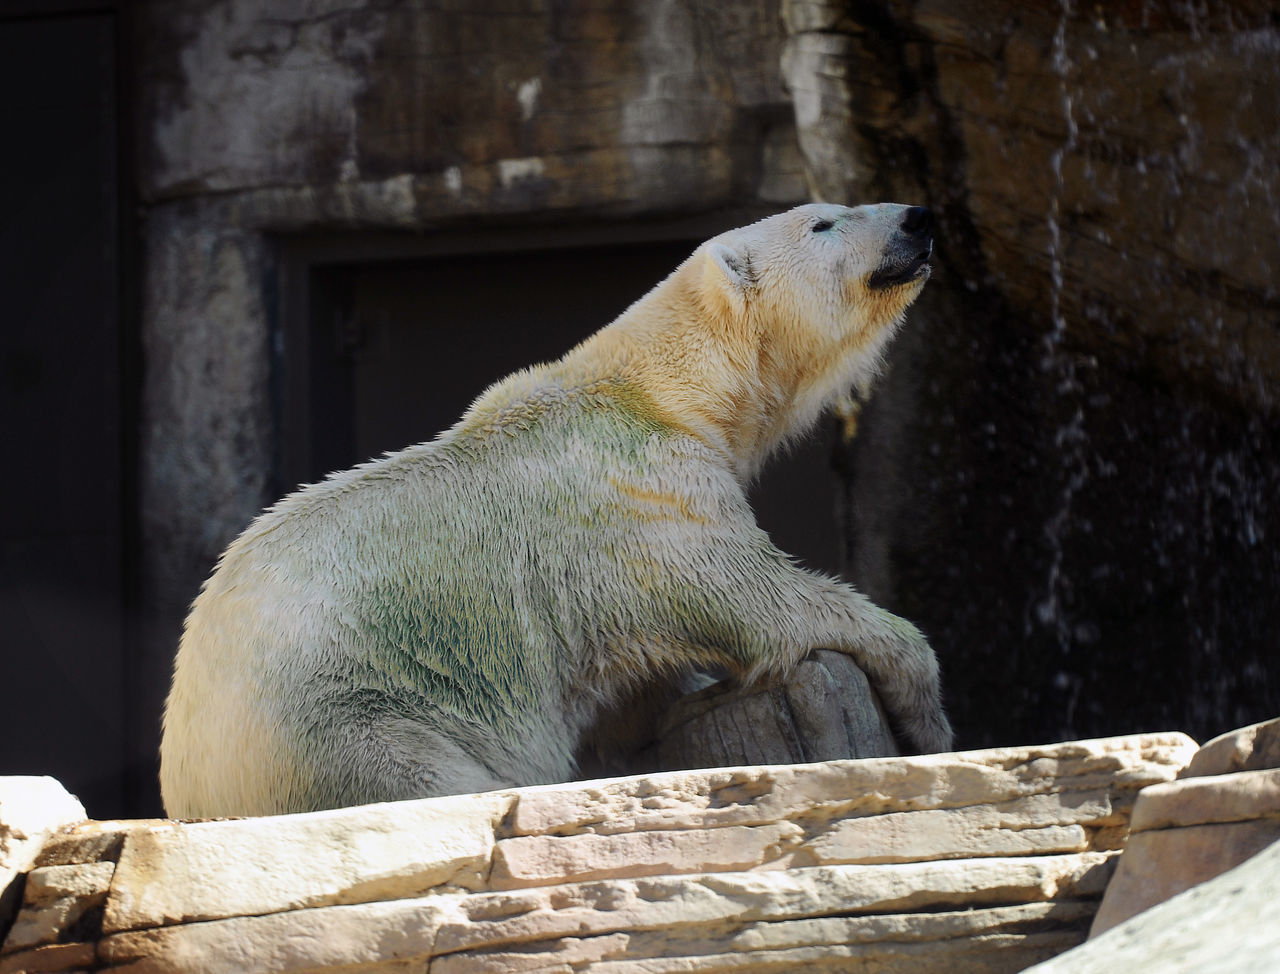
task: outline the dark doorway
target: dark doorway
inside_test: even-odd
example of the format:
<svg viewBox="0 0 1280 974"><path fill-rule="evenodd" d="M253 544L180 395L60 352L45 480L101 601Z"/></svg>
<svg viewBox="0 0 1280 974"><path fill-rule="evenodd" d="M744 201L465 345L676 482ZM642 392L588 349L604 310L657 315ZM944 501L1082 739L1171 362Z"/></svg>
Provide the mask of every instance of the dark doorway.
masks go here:
<svg viewBox="0 0 1280 974"><path fill-rule="evenodd" d="M696 247L700 237L653 242L551 248L505 253L486 252L428 258L312 264L306 278L307 296L292 303L310 309L291 326L286 322L283 482L285 489L388 451L431 438L455 422L473 399L491 383L524 366L556 358L616 316L673 270ZM818 434L773 465L752 492L758 518L777 543L811 567L838 572L837 490L826 436Z"/></svg>
<svg viewBox="0 0 1280 974"><path fill-rule="evenodd" d="M6 144L0 176L0 263L4 305L0 335L0 409L4 416L5 475L0 481L0 630L4 653L4 706L0 710L0 774L53 775L81 799L92 817L130 814L126 748L129 719L123 607L127 585L128 417L123 316L121 312L118 155L117 14L113 4L52 3L0 6L0 128Z"/></svg>

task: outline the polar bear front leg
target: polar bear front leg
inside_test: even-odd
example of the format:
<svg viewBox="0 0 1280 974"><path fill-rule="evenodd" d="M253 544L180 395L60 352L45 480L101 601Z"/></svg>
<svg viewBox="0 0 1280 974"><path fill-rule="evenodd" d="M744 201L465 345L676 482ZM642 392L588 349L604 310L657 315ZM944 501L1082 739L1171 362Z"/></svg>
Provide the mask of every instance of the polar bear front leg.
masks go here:
<svg viewBox="0 0 1280 974"><path fill-rule="evenodd" d="M942 706L939 667L934 653L916 626L880 608L848 584L799 568L752 524L750 529L690 523L682 541L646 553L661 556L666 584L655 590L649 607L657 630L682 647L683 661L697 665L725 665L746 680L781 679L812 649L832 649L848 654L864 672L881 699L896 731L913 747L924 753L950 750L953 735Z"/></svg>
<svg viewBox="0 0 1280 974"><path fill-rule="evenodd" d="M886 611L847 584L812 575L800 584L814 586L814 610L799 621L813 624L812 639L824 648L837 649L851 656L876 689L897 730L921 753L949 751L953 745L953 733L942 704L939 667L936 656L921 632L908 621Z"/></svg>

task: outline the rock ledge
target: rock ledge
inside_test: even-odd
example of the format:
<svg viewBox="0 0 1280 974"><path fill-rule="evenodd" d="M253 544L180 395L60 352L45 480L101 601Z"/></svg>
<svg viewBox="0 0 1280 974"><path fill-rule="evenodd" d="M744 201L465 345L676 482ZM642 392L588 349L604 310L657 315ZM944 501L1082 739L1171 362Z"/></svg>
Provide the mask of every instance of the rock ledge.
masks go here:
<svg viewBox="0 0 1280 974"><path fill-rule="evenodd" d="M665 773L267 818L184 823L171 821L80 822L46 841L27 878L24 904L0 955L0 971L228 972L420 969L430 960L432 972L732 970L846 969L871 962L884 971L1020 970L1083 942L1122 845L1139 788L1173 780L1196 749L1189 737L1173 733L939 755Z"/></svg>

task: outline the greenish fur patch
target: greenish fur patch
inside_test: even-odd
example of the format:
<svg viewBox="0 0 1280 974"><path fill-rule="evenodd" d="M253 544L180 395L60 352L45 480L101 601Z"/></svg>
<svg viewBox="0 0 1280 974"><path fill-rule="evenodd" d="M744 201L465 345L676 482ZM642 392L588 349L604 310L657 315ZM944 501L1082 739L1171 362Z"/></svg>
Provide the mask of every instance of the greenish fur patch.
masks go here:
<svg viewBox="0 0 1280 974"><path fill-rule="evenodd" d="M361 606L358 670L361 685L421 693L433 710L458 721L492 729L503 737L521 734L520 716L556 697L576 659L569 641L594 639L595 634L565 631L578 620L602 616L602 607L566 607L562 617L548 616L549 585L574 576L582 547L598 547L607 562L610 535L627 529L627 507L613 497L608 472L642 469L653 440L673 433L659 421L647 395L617 382L591 389L503 404L496 414L480 410L447 437L418 449L412 459L391 457L386 464L417 463L424 465L426 489L413 502L424 507L410 519L395 516L402 506L398 479L381 467L371 468L363 489L387 491L381 535L338 547L358 552L347 572L367 581L341 601ZM580 453L582 463L563 464L566 451ZM509 435L511 416L518 416L519 436ZM432 477L433 468L449 473Z"/></svg>

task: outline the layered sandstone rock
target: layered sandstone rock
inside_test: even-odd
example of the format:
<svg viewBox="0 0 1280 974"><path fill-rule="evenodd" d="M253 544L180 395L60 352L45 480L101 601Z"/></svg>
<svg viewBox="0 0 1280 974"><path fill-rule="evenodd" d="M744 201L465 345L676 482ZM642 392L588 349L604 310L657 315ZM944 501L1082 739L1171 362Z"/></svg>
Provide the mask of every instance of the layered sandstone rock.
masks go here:
<svg viewBox="0 0 1280 974"><path fill-rule="evenodd" d="M1280 840L1280 750L1280 718L1228 733L1204 746L1195 756L1178 780L1151 786L1141 793L1134 809L1127 848L1094 923L1091 936L1099 935L1149 908L1233 868Z"/></svg>
<svg viewBox="0 0 1280 974"><path fill-rule="evenodd" d="M321 971L368 964L370 970L416 969L429 959L437 971L597 971L842 969L873 962L886 971L1016 971L1080 943L1111 873L1138 789L1173 779L1195 748L1179 733L941 755L668 773L270 818L203 822L89 822L66 829L46 844L27 880L28 897L0 957L0 971L97 969L127 971Z"/></svg>
<svg viewBox="0 0 1280 974"><path fill-rule="evenodd" d="M1237 867L1140 914L1083 945L1031 969L1027 974L1102 974L1117 971L1155 972L1159 974L1272 974L1280 953L1280 843L1275 844Z"/></svg>
<svg viewBox="0 0 1280 974"><path fill-rule="evenodd" d="M47 777L12 776L0 779L0 929L8 927L22 895L22 876L31 866L50 834L68 824L86 819L84 807L54 779Z"/></svg>

